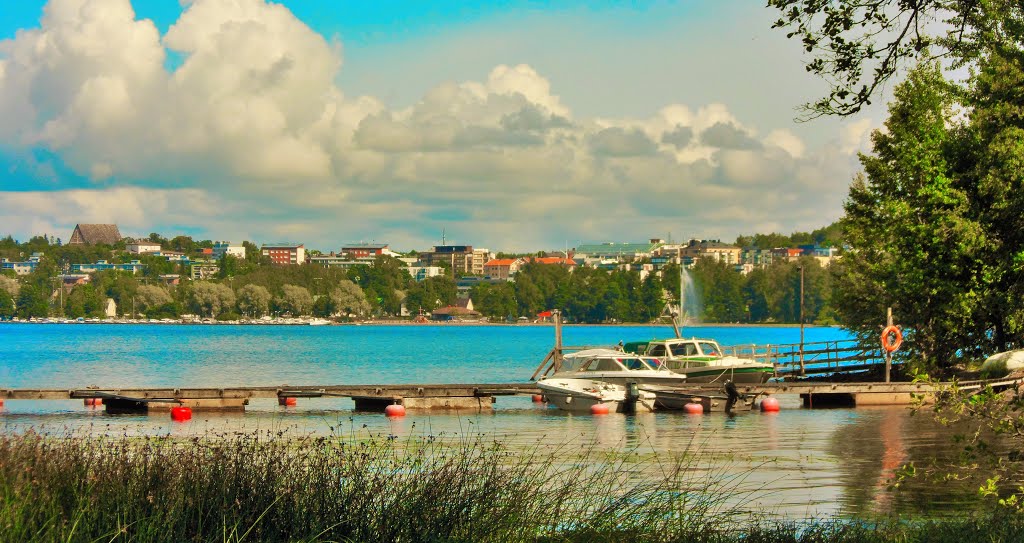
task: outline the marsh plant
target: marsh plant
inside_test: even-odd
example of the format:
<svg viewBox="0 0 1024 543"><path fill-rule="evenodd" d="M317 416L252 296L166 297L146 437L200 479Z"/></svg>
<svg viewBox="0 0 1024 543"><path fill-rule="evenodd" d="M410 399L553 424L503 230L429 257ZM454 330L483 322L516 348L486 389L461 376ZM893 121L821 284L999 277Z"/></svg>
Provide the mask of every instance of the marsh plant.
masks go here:
<svg viewBox="0 0 1024 543"><path fill-rule="evenodd" d="M769 524L744 514L739 504L764 489L748 488L743 479L712 468L700 456L682 456L640 466L626 454L538 446L513 449L485 437L452 439L336 436L293 438L270 432L185 438L61 435L30 433L0 436L0 541L225 541L885 541L890 536L937 526L956 536L964 526L980 526L987 541L1018 540L1024 533L1019 522L906 525L823 521L809 524Z"/></svg>

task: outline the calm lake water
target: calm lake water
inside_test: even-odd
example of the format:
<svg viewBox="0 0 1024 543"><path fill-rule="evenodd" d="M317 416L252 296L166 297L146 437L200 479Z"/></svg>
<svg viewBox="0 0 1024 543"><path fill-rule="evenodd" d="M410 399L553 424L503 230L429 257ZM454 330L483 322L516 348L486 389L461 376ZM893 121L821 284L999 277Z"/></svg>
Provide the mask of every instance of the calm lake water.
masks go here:
<svg viewBox="0 0 1024 543"><path fill-rule="evenodd" d="M495 438L514 446L626 451L652 465L662 456L691 451L702 455L698 472L729 478L745 490L757 489L750 507L795 518L837 514L954 514L975 503L975 482L937 485L914 479L895 492L886 488L899 467L910 462L923 467L936 455L950 457L957 453L950 431L935 424L926 413L914 415L906 408L804 410L797 397L781 396L782 413L694 416L671 413L594 416L568 414L534 403L527 397L499 397L492 413L416 414L392 421L380 414L354 413L350 399L300 399L298 407L282 408L273 401L253 401L244 414L197 414L190 423L173 423L163 415L110 415L75 401L8 401L0 412L0 432L13 433L32 429L56 433L195 436L213 433L269 431L295 435L394 436L398 439L415 439L429 435ZM245 326L0 324L0 388L57 388L153 386L252 386L404 383L525 382L553 345L553 328L544 326ZM798 327L710 327L687 327L683 335L714 338L724 345L797 343ZM567 326L564 330L565 345L600 345L672 335L667 327ZM806 342L844 339L850 335L836 328L807 328Z"/></svg>

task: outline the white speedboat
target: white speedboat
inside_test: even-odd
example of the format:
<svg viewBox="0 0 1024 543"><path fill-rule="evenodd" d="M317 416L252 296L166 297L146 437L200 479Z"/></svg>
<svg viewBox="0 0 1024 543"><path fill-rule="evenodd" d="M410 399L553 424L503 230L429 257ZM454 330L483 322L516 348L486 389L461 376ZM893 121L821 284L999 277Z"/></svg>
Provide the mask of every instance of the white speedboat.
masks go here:
<svg viewBox="0 0 1024 543"><path fill-rule="evenodd" d="M724 354L720 345L715 340L691 338L670 338L625 343L624 350L647 358L655 358L662 362L667 369L678 374L685 375L690 383L723 383L728 380L740 384L762 384L774 375L774 368L772 364Z"/></svg>
<svg viewBox="0 0 1024 543"><path fill-rule="evenodd" d="M611 349L588 349L564 355L560 363L556 364L552 377L586 379L621 385L632 383L677 386L685 384L688 376L670 371L658 359Z"/></svg>
<svg viewBox="0 0 1024 543"><path fill-rule="evenodd" d="M655 397L654 393L639 389L636 385L623 385L588 379L550 377L538 381L537 385L542 391L549 402L560 409L568 411L589 413L595 404L607 404L610 412L644 412L654 410Z"/></svg>

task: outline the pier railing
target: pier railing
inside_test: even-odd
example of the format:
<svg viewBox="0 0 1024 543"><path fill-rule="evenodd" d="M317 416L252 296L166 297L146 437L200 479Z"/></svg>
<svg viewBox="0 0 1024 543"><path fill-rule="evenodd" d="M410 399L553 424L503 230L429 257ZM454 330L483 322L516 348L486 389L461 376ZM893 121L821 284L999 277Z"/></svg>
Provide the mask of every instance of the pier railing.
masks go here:
<svg viewBox="0 0 1024 543"><path fill-rule="evenodd" d="M845 339L801 344L758 345L742 345L727 347L723 346L723 350L735 356L773 364L778 377L801 374L801 360L804 374L813 374L861 371L885 364L885 358L881 348L864 348L856 339Z"/></svg>

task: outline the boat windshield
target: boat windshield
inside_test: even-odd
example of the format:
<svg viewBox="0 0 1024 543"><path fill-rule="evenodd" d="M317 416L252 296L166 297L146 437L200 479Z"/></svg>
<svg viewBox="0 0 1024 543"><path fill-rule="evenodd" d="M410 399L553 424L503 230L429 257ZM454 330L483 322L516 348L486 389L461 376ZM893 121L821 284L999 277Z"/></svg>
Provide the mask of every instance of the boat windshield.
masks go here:
<svg viewBox="0 0 1024 543"><path fill-rule="evenodd" d="M656 344L650 346L647 355L652 356L660 357L666 355L666 346L663 344Z"/></svg>
<svg viewBox="0 0 1024 543"><path fill-rule="evenodd" d="M696 356L698 354L696 345L690 341L685 343L678 343L671 346L672 357Z"/></svg>
<svg viewBox="0 0 1024 543"><path fill-rule="evenodd" d="M607 358L594 358L589 360L581 369L580 371L622 371L622 368L615 359Z"/></svg>
<svg viewBox="0 0 1024 543"><path fill-rule="evenodd" d="M627 359L620 359L619 361L623 363L626 368L630 370L651 370L657 368L657 359L629 358Z"/></svg>
<svg viewBox="0 0 1024 543"><path fill-rule="evenodd" d="M712 356L721 357L723 353L721 351L720 347L716 343L712 342L700 342L699 346L702 352L706 356Z"/></svg>

